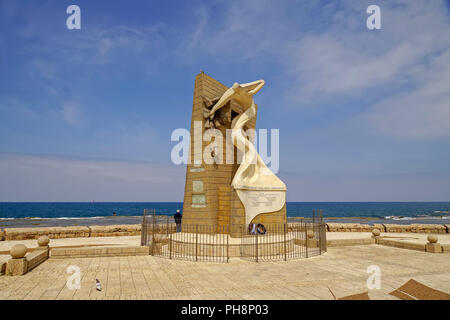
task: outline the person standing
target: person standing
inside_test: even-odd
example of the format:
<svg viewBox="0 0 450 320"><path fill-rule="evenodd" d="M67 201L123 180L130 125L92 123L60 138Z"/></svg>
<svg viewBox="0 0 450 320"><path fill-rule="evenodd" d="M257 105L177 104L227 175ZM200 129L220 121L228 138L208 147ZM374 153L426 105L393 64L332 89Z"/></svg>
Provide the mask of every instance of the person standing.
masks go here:
<svg viewBox="0 0 450 320"><path fill-rule="evenodd" d="M181 227L182 217L182 213L181 215L180 210L177 209L175 215L174 213L174 217L176 225L176 232L181 232Z"/></svg>

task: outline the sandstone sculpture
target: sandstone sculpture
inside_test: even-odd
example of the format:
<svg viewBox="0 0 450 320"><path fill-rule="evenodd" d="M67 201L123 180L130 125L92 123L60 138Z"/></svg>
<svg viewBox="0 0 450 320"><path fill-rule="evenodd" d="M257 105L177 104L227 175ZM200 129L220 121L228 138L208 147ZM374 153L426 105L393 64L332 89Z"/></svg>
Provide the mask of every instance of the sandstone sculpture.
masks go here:
<svg viewBox="0 0 450 320"><path fill-rule="evenodd" d="M211 110L209 116L211 120L215 119L215 113L227 103L231 100L236 101L245 111L234 119L231 124L233 144L243 153L242 161L232 181L232 186L236 191L245 208L245 220L247 227L255 217L262 213L268 213L280 210L285 205L286 193L286 185L271 171L266 166L257 152L255 147L243 132L247 123L256 116L257 106L254 101L253 97L265 84L264 80L259 80L250 83L242 84L236 83L223 94Z"/></svg>

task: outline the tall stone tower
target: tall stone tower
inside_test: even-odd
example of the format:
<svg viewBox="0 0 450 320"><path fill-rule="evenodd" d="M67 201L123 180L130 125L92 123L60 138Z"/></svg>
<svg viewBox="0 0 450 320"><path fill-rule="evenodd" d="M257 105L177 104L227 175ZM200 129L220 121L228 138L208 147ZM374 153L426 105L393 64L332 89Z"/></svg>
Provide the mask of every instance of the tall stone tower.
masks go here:
<svg viewBox="0 0 450 320"><path fill-rule="evenodd" d="M217 232L228 232L233 236L242 236L245 232L245 208L231 185L234 175L239 166L238 160L238 152L231 142L231 138L226 129L231 129L231 121L245 111L233 99L215 114L214 119L208 119L209 111L212 107L228 88L213 78L202 72L195 77L195 81L190 136L190 154L186 174L182 224L187 225L207 225L213 228L218 227ZM253 222L266 224L286 222L286 207L284 206L280 211L269 213L263 213L254 218ZM216 138L211 138L208 129L215 129L221 132L223 139L222 143L217 144L222 147L221 158L217 157L220 153L217 147L213 148L211 144ZM247 129L255 129L256 117L247 124ZM208 156L211 161L205 161ZM233 159L232 164L228 159Z"/></svg>

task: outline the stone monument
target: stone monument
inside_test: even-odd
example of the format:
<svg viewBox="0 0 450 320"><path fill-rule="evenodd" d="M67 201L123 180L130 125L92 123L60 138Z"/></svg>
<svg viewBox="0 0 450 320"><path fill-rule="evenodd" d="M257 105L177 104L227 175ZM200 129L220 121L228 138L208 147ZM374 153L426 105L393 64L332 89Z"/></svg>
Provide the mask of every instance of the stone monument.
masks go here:
<svg viewBox="0 0 450 320"><path fill-rule="evenodd" d="M251 134L245 134L255 128L258 108L252 97L264 86L264 80L243 84L236 83L229 88L202 72L196 76L195 83L190 136L190 153L187 167L183 211L183 225L205 225L216 228L217 232L226 232L235 237L239 237L245 234L250 223L261 223L265 225L286 223L286 185L268 169L256 151Z"/></svg>

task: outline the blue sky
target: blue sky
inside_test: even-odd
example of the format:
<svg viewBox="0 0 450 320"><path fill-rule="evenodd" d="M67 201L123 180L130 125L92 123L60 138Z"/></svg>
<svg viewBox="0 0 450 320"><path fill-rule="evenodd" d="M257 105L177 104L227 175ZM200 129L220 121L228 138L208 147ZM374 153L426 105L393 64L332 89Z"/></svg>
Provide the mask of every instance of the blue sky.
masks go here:
<svg viewBox="0 0 450 320"><path fill-rule="evenodd" d="M266 85L255 98L259 106L257 128L280 128L280 176L288 186L288 201L450 201L450 1L421 0L385 1L139 1L82 1L34 1L0 0L0 201L183 201L185 166L174 166L170 160L172 130L190 126L194 78L200 69L225 84L265 79ZM81 7L82 30L66 29L66 9L72 3ZM382 30L366 29L366 7L371 4L380 5Z"/></svg>

